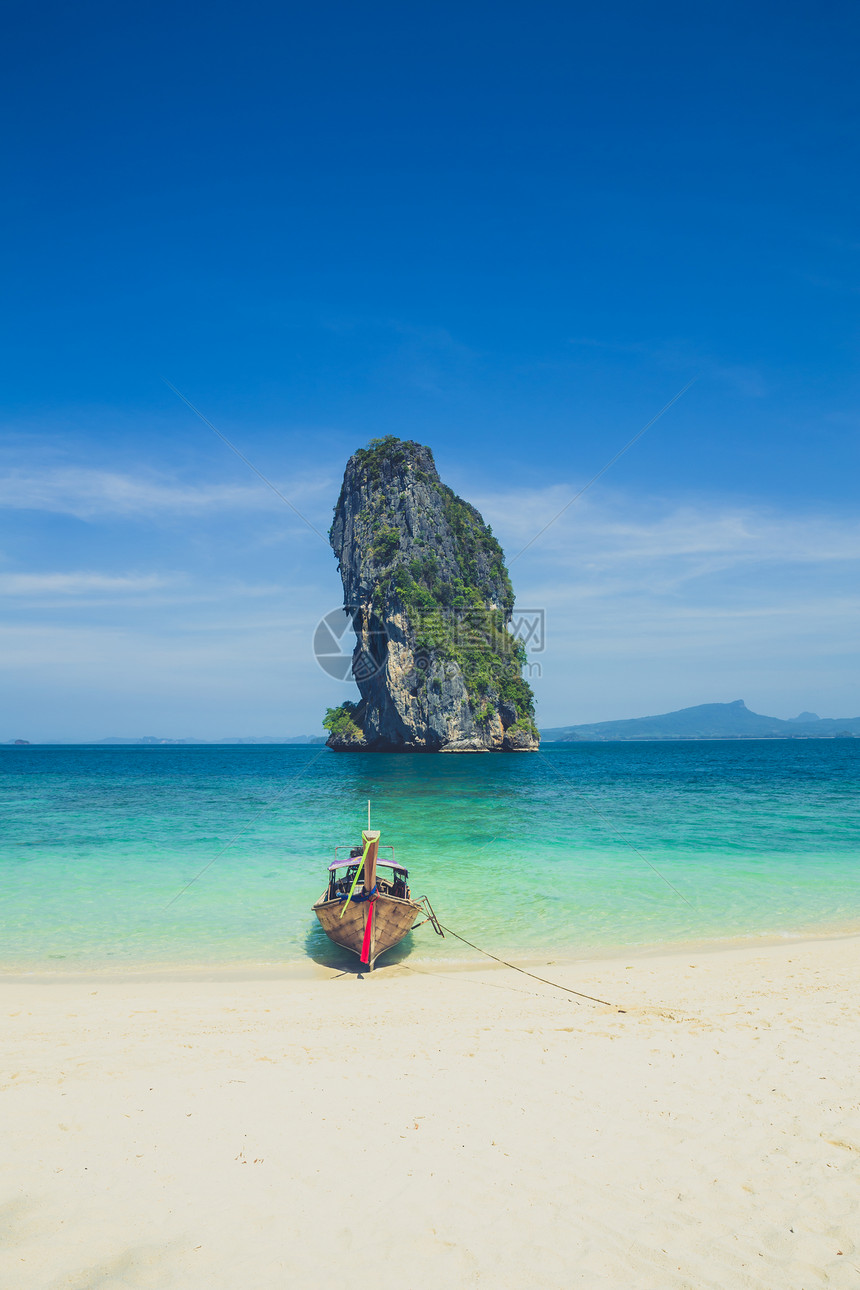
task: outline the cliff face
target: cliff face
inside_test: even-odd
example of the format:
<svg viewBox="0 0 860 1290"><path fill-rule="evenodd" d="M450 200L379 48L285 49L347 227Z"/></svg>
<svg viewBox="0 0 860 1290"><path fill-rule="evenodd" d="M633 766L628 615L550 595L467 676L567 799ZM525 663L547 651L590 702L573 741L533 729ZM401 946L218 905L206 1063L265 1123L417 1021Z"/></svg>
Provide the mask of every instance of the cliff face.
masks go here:
<svg viewBox="0 0 860 1290"><path fill-rule="evenodd" d="M362 697L360 703L328 711L329 746L337 750L438 751L524 751L538 748L533 696L521 673L526 654L507 629L515 600L500 546L478 512L441 483L429 448L390 437L359 451L348 461L330 535L343 583L344 605L351 614L357 639L351 667Z"/></svg>

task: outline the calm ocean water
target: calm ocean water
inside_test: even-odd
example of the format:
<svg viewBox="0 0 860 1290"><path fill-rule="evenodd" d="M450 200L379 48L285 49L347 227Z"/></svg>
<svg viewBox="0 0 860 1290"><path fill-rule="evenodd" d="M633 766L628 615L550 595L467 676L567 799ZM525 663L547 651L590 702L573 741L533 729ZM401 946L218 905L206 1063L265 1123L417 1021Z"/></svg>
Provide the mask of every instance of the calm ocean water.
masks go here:
<svg viewBox="0 0 860 1290"><path fill-rule="evenodd" d="M311 958L335 965L343 961L318 928L309 908L320 892L334 843L357 841L371 798L374 824L410 869L413 894L429 893L441 920L495 954L562 957L615 947L803 932L860 923L860 741L546 745L539 756L342 755L304 746L95 748L7 748L0 751L2 927L1 967L14 971L164 964L288 964ZM394 957L474 960L472 951L421 927ZM206 871L167 909L168 902L208 864Z"/></svg>

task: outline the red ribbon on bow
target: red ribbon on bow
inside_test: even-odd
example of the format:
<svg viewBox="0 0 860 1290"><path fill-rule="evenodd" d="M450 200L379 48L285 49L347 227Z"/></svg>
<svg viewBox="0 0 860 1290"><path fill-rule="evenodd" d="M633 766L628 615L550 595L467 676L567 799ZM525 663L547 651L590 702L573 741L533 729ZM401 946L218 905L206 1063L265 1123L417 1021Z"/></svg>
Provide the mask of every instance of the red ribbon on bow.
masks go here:
<svg viewBox="0 0 860 1290"><path fill-rule="evenodd" d="M374 910L375 898L371 898L368 903L368 912L367 921L365 926L360 963L367 965L369 961L372 923Z"/></svg>

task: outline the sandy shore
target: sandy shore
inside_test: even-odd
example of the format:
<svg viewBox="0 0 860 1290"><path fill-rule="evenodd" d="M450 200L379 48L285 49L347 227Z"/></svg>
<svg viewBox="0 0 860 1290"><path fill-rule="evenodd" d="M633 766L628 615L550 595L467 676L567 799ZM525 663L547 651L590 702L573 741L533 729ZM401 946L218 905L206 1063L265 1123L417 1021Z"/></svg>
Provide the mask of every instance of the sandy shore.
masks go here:
<svg viewBox="0 0 860 1290"><path fill-rule="evenodd" d="M331 973L315 980L8 983L0 985L3 1022L3 1124L0 1283L9 1290L202 1290L348 1286L353 1290L435 1287L611 1287L615 1290L860 1287L859 939L843 939L548 967L547 974L617 1007L575 999L509 971L444 972L401 965L363 979Z"/></svg>

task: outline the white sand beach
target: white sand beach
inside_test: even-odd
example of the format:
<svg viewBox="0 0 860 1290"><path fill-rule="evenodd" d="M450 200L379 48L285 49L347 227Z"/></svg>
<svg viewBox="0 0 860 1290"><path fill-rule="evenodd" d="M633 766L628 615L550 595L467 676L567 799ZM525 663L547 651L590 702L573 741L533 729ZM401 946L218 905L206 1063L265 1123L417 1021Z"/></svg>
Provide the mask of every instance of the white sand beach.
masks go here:
<svg viewBox="0 0 860 1290"><path fill-rule="evenodd" d="M545 974L617 1006L581 1001L508 970L441 971L416 963L381 969L365 980L321 970L315 979L8 981L2 985L3 1057L2 1245L0 1283L9 1290L274 1290L287 1286L373 1288L447 1287L768 1290L860 1286L860 1044L858 1040L858 938L835 939L548 966Z"/></svg>

